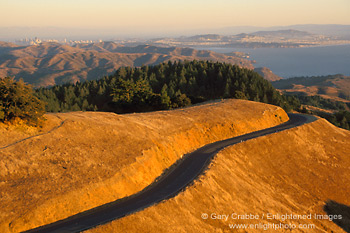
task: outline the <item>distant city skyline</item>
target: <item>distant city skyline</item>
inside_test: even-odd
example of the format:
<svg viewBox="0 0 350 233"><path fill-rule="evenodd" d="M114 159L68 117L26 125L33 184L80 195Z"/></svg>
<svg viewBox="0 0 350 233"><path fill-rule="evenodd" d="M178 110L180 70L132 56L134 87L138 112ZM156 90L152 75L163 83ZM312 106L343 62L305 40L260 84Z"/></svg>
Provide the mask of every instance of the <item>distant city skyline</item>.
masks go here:
<svg viewBox="0 0 350 233"><path fill-rule="evenodd" d="M118 1L108 0L76 0L72 1L64 0L0 0L1 9L0 20L0 27L43 27L78 28L94 31L94 29L105 32L119 30L121 34L147 34L182 33L194 30L200 31L205 29L220 28L235 26L255 26L259 27L280 26L300 24L350 24L350 0L344 0L258 0L180 0L176 1L158 0L143 1L139 0Z"/></svg>

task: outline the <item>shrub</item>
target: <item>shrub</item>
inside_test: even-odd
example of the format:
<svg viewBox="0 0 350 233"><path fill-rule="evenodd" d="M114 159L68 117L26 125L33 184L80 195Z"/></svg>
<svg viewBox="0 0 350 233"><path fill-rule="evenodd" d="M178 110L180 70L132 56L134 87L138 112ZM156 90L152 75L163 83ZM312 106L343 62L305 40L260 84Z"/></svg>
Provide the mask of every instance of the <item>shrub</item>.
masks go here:
<svg viewBox="0 0 350 233"><path fill-rule="evenodd" d="M31 86L26 84L22 80L16 81L11 78L7 77L5 78L0 78L0 120L4 122L5 121L12 121L16 119L20 119L24 121L30 125L36 125L41 121L42 117L45 112L45 104L36 97L33 90Z"/></svg>

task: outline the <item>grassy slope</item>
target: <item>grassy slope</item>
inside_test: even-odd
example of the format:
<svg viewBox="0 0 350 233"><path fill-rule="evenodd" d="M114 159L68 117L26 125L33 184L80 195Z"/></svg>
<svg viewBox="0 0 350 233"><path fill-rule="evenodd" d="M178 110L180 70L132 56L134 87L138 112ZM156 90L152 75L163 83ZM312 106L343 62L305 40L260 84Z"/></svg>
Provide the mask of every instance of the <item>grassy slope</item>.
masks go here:
<svg viewBox="0 0 350 233"><path fill-rule="evenodd" d="M48 115L47 127L38 132L33 129L8 128L0 127L1 134L9 137L0 137L0 232L18 232L55 221L71 215L140 191L183 155L205 144L215 141L264 128L270 127L288 119L284 111L277 107L260 103L240 100L228 100L208 104L170 111L136 114L118 115L111 113L77 112ZM28 139L12 145L10 144L26 138ZM36 134L42 134L36 137L29 137Z"/></svg>
<svg viewBox="0 0 350 233"><path fill-rule="evenodd" d="M350 77L345 76L341 75L329 75L331 76L309 77L304 78L302 77L285 79L272 82L272 84L275 88L279 89L288 93L293 93L309 95L319 95L324 98L328 99L332 99L338 101L349 102L348 100L339 97L341 94L345 96L349 96L350 92Z"/></svg>
<svg viewBox="0 0 350 233"><path fill-rule="evenodd" d="M279 214L325 214L322 209L328 198L344 204L349 205L350 201L349 191L350 175L349 169L350 165L350 133L334 126L322 119L313 123L289 130L247 141L228 148L218 154L208 172L184 192L170 200L149 208L143 211L94 229L87 232L140 232L144 229L148 229L148 232L262 232L262 229L236 230L229 229L229 223L258 224L278 223L303 224L315 224L315 229L299 229L294 232L343 232L338 226L328 220L289 220L285 222L277 220L266 220L266 213ZM260 215L265 214L265 220L215 220L211 219L205 220L201 219L201 213L229 214L233 213L242 214L251 213ZM275 231L270 229L265 232L291 232L286 230Z"/></svg>

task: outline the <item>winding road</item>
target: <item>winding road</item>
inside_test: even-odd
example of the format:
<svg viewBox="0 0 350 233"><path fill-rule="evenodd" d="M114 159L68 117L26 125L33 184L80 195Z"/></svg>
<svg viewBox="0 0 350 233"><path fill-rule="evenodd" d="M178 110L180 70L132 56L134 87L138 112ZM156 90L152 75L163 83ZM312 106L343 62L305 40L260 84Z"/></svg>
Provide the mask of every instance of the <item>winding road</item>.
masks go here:
<svg viewBox="0 0 350 233"><path fill-rule="evenodd" d="M25 233L51 233L80 232L94 227L123 217L146 208L155 204L173 197L190 185L201 174L207 169L212 159L218 152L226 147L251 139L274 133L299 126L314 121L318 118L312 116L299 114L289 114L290 120L277 126L258 131L232 138L220 141L206 145L191 153L186 155L163 173L156 181L137 194L109 203L56 222L27 231Z"/></svg>

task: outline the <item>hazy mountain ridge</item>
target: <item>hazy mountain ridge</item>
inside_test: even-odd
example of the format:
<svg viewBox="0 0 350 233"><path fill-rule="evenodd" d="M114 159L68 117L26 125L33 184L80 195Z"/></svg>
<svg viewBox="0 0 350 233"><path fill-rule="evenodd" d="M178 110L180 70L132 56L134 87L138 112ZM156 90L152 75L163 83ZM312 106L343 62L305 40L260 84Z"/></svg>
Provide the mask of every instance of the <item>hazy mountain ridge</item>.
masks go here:
<svg viewBox="0 0 350 233"><path fill-rule="evenodd" d="M194 47L198 46L209 47L247 47L251 48L268 47L278 48L279 47L299 47L321 45L342 44L350 43L350 40L339 38L335 36L311 33L307 31L303 31L292 29L284 29L282 30L276 30L266 31L266 30L249 33L242 33L234 35L206 34L187 37L169 38L153 39L148 42L156 45L159 44L173 46L185 46Z"/></svg>
<svg viewBox="0 0 350 233"><path fill-rule="evenodd" d="M242 67L253 69L251 61L235 56L230 56L210 51L201 51L189 48L163 47L159 47L147 45L141 45L134 47L129 47L112 42L103 42L91 44L78 44L74 46L64 45L57 43L42 43L38 45L26 46L19 46L9 43L0 43L0 77L12 76L17 79L22 78L27 82L36 86L47 86L69 82L75 82L100 78L113 72L121 66L130 66L153 65L166 61L183 60L209 60L236 64Z"/></svg>
<svg viewBox="0 0 350 233"><path fill-rule="evenodd" d="M82 48L86 50L93 50L105 52L119 53L134 54L145 53L160 54L178 56L194 56L203 57L218 56L223 58L226 56L221 54L213 52L214 51L197 50L190 48L168 47L161 47L149 45L138 45L134 47L131 47L120 44L117 44L113 42L100 42L102 43L87 44L77 44L72 47L78 48Z"/></svg>
<svg viewBox="0 0 350 233"><path fill-rule="evenodd" d="M249 33L253 33L259 31L268 31L289 30L293 30L306 31L313 34L320 34L328 36L334 36L339 38L348 39L350 38L350 25L332 24L299 24L297 25L280 26L264 27L245 26L227 27L223 28L214 30L212 30L212 33L228 35L228 34Z"/></svg>
<svg viewBox="0 0 350 233"><path fill-rule="evenodd" d="M252 33L250 33L250 35L261 36L273 36L294 38L309 37L315 36L315 34L310 33L306 31L301 31L292 29L288 29L288 30L267 31L259 31Z"/></svg>

